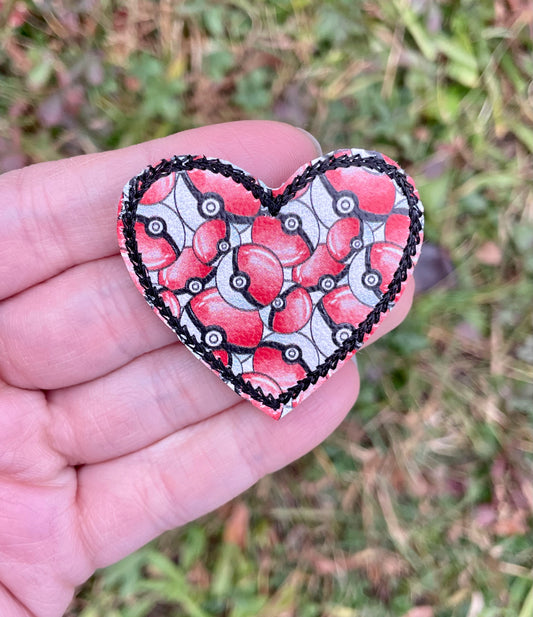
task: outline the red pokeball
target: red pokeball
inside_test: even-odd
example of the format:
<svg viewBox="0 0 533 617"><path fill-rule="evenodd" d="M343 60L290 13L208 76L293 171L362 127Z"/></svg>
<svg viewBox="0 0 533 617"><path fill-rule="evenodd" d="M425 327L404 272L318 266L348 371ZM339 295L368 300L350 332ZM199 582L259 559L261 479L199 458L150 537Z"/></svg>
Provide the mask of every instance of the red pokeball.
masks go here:
<svg viewBox="0 0 533 617"><path fill-rule="evenodd" d="M357 300L350 288L346 285L334 290L322 298L321 304L324 313L327 317L330 324L333 329L337 330L347 324L352 325L348 328L352 330L363 321L368 314L368 307ZM339 336L336 342L340 344L343 342L343 336Z"/></svg>
<svg viewBox="0 0 533 617"><path fill-rule="evenodd" d="M278 384L270 377L268 375L257 372L246 372L241 375L242 379L246 382L250 383L254 388L258 388L266 395L270 394L277 398L280 395L282 391Z"/></svg>
<svg viewBox="0 0 533 617"><path fill-rule="evenodd" d="M161 293L161 297L165 303L170 309L172 314L175 318L179 319L181 311L179 300L173 292L169 290L166 290Z"/></svg>
<svg viewBox="0 0 533 617"><path fill-rule="evenodd" d="M156 217L139 220L135 225L135 232L138 249L142 256L144 264L148 270L158 270L170 266L177 258L177 252L167 237L166 230L166 223L162 218Z"/></svg>
<svg viewBox="0 0 533 617"><path fill-rule="evenodd" d="M363 168L339 168L325 172L325 176L335 190L342 193L350 192L356 196L358 204L358 208L362 211L378 215L388 215L394 206L396 194L395 184L387 174Z"/></svg>
<svg viewBox="0 0 533 617"><path fill-rule="evenodd" d="M271 304L271 309L268 322L269 328L275 332L284 334L296 332L302 329L309 320L311 316L313 306L311 297L307 290L301 287L295 286L289 289L283 294L274 299Z"/></svg>
<svg viewBox="0 0 533 617"><path fill-rule="evenodd" d="M383 242L373 244L369 249L369 268L362 276L363 284L370 287L375 287L379 285L380 292L385 293L388 287L388 283L392 278L399 262L402 256L402 250L399 246Z"/></svg>
<svg viewBox="0 0 533 617"><path fill-rule="evenodd" d="M322 353L332 354L354 333L356 328L368 316L368 306L359 301L354 295L348 285L344 285L330 292L321 299L314 311L311 323L311 332L314 340Z"/></svg>
<svg viewBox="0 0 533 617"><path fill-rule="evenodd" d="M396 244L402 248L405 244L409 235L410 220L408 214L391 214L388 218L385 224L385 241Z"/></svg>
<svg viewBox="0 0 533 617"><path fill-rule="evenodd" d="M188 176L197 191L205 196L210 194L214 186L216 186L217 193L221 198L223 208L227 214L232 215L238 219L245 217L251 217L256 216L259 211L261 203L259 199L254 198L242 185L229 178L219 174L215 174L209 171L194 169L188 172ZM209 212L207 216L212 216Z"/></svg>
<svg viewBox="0 0 533 617"><path fill-rule="evenodd" d="M151 205L163 201L171 192L174 188L176 180L176 173L174 172L160 178L149 187L140 200L140 204Z"/></svg>
<svg viewBox="0 0 533 617"><path fill-rule="evenodd" d="M216 288L209 288L192 298L188 305L188 310L193 321L201 333L203 343L211 350L215 350L227 345L239 348L255 348L261 340L263 332L263 324L258 311L242 311L228 304L221 296Z"/></svg>
<svg viewBox="0 0 533 617"><path fill-rule="evenodd" d="M214 357L221 361L225 366L230 366L231 364L231 357L232 357L226 350L222 349L214 349L212 352Z"/></svg>
<svg viewBox="0 0 533 617"><path fill-rule="evenodd" d="M304 378L306 373L301 349L296 345L288 345L283 348L277 348L265 345L257 348L254 354L253 363L254 371L260 373L267 375L272 379L283 389L289 387L297 381Z"/></svg>
<svg viewBox="0 0 533 617"><path fill-rule="evenodd" d="M300 203L296 203L285 209L276 217L268 216L257 217L252 226L252 243L265 246L275 253L284 267L291 267L300 264L310 257L318 242L319 236L319 226L316 217L308 207Z"/></svg>
<svg viewBox="0 0 533 617"><path fill-rule="evenodd" d="M219 348L221 349L212 349L213 356L221 362L225 366L229 368L237 374L242 373L242 364L237 354L231 353L226 349Z"/></svg>
<svg viewBox="0 0 533 617"><path fill-rule="evenodd" d="M362 249L363 245L362 232L363 230L360 219L355 217L347 217L339 220L331 226L328 232L326 244L329 251L334 259L343 262L347 260L354 253Z"/></svg>
<svg viewBox="0 0 533 617"><path fill-rule="evenodd" d="M251 244L245 244L234 249L222 259L218 266L216 282L222 296L226 301L237 308L244 310L256 310L270 304L280 293L283 283L283 269L279 260L273 252L263 246Z"/></svg>
<svg viewBox="0 0 533 617"><path fill-rule="evenodd" d="M227 253L230 249L230 245L228 239L228 233L229 231L227 223L221 219L215 219L204 222L194 233L192 244L194 252L198 259L205 264L211 264L222 254Z"/></svg>
<svg viewBox="0 0 533 617"><path fill-rule="evenodd" d="M158 280L160 285L174 291L186 291L192 294L197 294L205 287L206 279L211 273L213 268L202 263L196 256L193 249L189 247L184 249L176 261L166 268L159 271Z"/></svg>
<svg viewBox="0 0 533 617"><path fill-rule="evenodd" d="M320 244L312 255L307 261L293 269L293 280L305 288L318 289L325 292L331 291L336 285L336 278L341 274L345 267L345 265L334 259L327 248L326 244Z"/></svg>

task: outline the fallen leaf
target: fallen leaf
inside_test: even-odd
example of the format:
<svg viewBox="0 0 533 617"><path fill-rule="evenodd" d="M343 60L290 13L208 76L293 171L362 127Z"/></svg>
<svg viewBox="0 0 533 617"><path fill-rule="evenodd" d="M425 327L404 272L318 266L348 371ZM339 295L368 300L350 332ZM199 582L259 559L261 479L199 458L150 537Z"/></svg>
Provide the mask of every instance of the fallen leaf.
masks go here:
<svg viewBox="0 0 533 617"><path fill-rule="evenodd" d="M202 563L198 561L187 573L187 581L192 585L202 590L207 590L210 588L211 580L210 573Z"/></svg>
<svg viewBox="0 0 533 617"><path fill-rule="evenodd" d="M467 617L478 617L481 613L485 605L484 602L483 595L478 591L472 592L472 598L470 606Z"/></svg>
<svg viewBox="0 0 533 617"><path fill-rule="evenodd" d="M249 527L249 523L250 513L248 508L243 502L239 501L234 504L231 512L226 522L223 535L225 543L238 545L242 550L247 546Z"/></svg>
<svg viewBox="0 0 533 617"><path fill-rule="evenodd" d="M414 273L416 285L416 293L420 293L428 290L438 285L444 288L454 288L457 283L453 264L446 249L432 243L426 242L422 247L418 263Z"/></svg>
<svg viewBox="0 0 533 617"><path fill-rule="evenodd" d="M37 110L37 116L42 127L50 128L51 127L60 125L64 117L64 108L62 96L58 93L54 93L49 96L40 103Z"/></svg>
<svg viewBox="0 0 533 617"><path fill-rule="evenodd" d="M494 504L481 504L476 508L474 518L475 522L481 527L489 527L494 524L497 518L497 513Z"/></svg>
<svg viewBox="0 0 533 617"><path fill-rule="evenodd" d="M495 242L491 241L487 241L477 250L475 254L479 262L485 265L496 266L500 265L502 260L502 250Z"/></svg>
<svg viewBox="0 0 533 617"><path fill-rule="evenodd" d="M7 20L7 25L12 28L17 28L23 25L26 21L26 19L29 14L29 10L26 6L24 2L20 1L15 2L13 7L9 13Z"/></svg>
<svg viewBox="0 0 533 617"><path fill-rule="evenodd" d="M369 581L375 586L387 585L392 580L397 579L407 574L409 570L409 566L405 560L398 554L381 548L375 548L369 547L349 556L346 560L346 565L349 570L356 569L362 569Z"/></svg>
<svg viewBox="0 0 533 617"><path fill-rule="evenodd" d="M420 606L414 607L405 613L403 617L434 617L434 609L430 606L426 605L424 606Z"/></svg>
<svg viewBox="0 0 533 617"><path fill-rule="evenodd" d="M479 328L469 322L463 321L458 324L455 328L454 331L458 339L465 339L471 342L478 343L483 342L483 337L481 332Z"/></svg>
<svg viewBox="0 0 533 617"><path fill-rule="evenodd" d="M521 535L527 533L529 529L527 522L527 512L524 510L517 510L507 516L502 516L497 520L493 526L493 530L496 535L501 536Z"/></svg>

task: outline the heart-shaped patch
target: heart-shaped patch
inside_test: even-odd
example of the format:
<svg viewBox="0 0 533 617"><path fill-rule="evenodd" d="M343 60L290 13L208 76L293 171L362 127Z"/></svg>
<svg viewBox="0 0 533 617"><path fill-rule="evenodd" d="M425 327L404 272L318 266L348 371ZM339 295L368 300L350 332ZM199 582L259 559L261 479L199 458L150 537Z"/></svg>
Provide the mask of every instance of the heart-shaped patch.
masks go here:
<svg viewBox="0 0 533 617"><path fill-rule="evenodd" d="M398 299L419 255L423 225L423 208L411 179L389 158L376 152L355 149L334 151L302 167L282 186L273 190L230 163L202 156L178 156L147 168L125 186L119 206L118 232L121 252L135 284L160 318L175 332L181 341L231 388L276 419L293 409L363 345L377 324Z"/></svg>

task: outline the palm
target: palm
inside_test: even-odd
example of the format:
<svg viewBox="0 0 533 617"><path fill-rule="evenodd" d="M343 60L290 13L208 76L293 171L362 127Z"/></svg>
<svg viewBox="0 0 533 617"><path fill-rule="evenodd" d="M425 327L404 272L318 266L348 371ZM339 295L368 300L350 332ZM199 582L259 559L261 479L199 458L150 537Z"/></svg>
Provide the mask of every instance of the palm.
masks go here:
<svg viewBox="0 0 533 617"><path fill-rule="evenodd" d="M287 126L268 123L245 123L199 129L118 152L41 165L0 177L4 223L0 230L0 517L0 615L7 617L27 615L59 617L69 603L74 589L97 568L116 561L165 530L184 523L220 505L255 482L261 476L290 462L320 442L338 424L355 399L357 384L356 368L350 363L302 405L302 410L277 423L250 407L191 356L150 310L133 286L119 255L114 234L117 198L124 182L148 163L176 153L199 152L231 160L275 186L300 165L315 156L313 146L303 134ZM410 300L407 295L380 331L392 328L407 311Z"/></svg>

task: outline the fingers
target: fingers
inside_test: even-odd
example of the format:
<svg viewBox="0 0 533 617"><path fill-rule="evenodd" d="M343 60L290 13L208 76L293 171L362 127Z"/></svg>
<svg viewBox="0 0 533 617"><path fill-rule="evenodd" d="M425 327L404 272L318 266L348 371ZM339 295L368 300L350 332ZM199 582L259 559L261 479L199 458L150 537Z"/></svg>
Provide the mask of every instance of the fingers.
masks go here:
<svg viewBox="0 0 533 617"><path fill-rule="evenodd" d="M95 567L101 567L116 561L166 530L185 523L221 505L253 484L261 477L293 461L320 443L341 421L354 403L358 390L358 377L354 364L349 362L290 415L276 423L245 401L226 411L171 435L148 448L109 462L83 467L79 470L78 503L81 518L84 522L83 537Z"/></svg>
<svg viewBox="0 0 533 617"><path fill-rule="evenodd" d="M55 450L65 456L70 464L95 463L136 451L153 443L190 424L194 424L237 404L240 400L238 396L184 347L177 343L143 355L121 368L97 380L48 393L48 398L53 417L50 429ZM408 312L412 298L412 285L409 285L394 309L384 317L384 321L369 340L367 345L398 325ZM157 336L139 327L139 346L143 341L143 337ZM174 335L164 325L173 341ZM135 327L130 337L135 338ZM98 354L90 359L96 361Z"/></svg>
<svg viewBox="0 0 533 617"><path fill-rule="evenodd" d="M127 363L137 356L176 341L176 336L164 323L155 316L132 282L119 255L77 266L58 276L2 302L0 306L0 327L3 351L0 355L0 373L5 381L15 386L26 388L53 389L94 379Z"/></svg>
<svg viewBox="0 0 533 617"><path fill-rule="evenodd" d="M18 387L48 389L62 388L97 378L124 365L138 356L176 341L175 334L156 317L132 283L119 255L78 266L31 289L16 295L0 304L0 330L3 334L1 344L4 352L0 356L0 374L6 382ZM397 305L384 317L367 344L373 342L398 325L406 316L412 302L414 282L409 280Z"/></svg>
<svg viewBox="0 0 533 617"><path fill-rule="evenodd" d="M48 430L54 451L62 453L70 465L94 463L122 456L146 447L189 425L193 425L242 402L241 398L180 344L177 343L141 356L124 367L94 382L50 392L48 399L52 419ZM254 410L250 408L248 413L253 414Z"/></svg>
<svg viewBox="0 0 533 617"><path fill-rule="evenodd" d="M116 209L123 186L130 178L148 165L177 154L200 154L227 159L273 187L280 184L302 164L318 155L316 145L306 133L289 125L267 121L243 121L199 128L112 152L77 157L57 162L43 163L5 174L0 179L3 223L0 227L0 299L7 297L55 275L75 265L116 253Z"/></svg>
<svg viewBox="0 0 533 617"><path fill-rule="evenodd" d="M128 364L97 380L50 392L48 398L53 419L50 430L55 451L60 452L72 464L95 463L136 451L153 443L188 425L201 421L238 403L239 397L184 347L177 343L142 355ZM171 343L175 341L173 333L149 315L144 330L141 323L133 327L126 340L139 351L143 344L164 344L167 332ZM368 345L400 323L408 312L412 298L412 285L408 285L401 299L368 341ZM89 364L98 362L98 358L114 354L114 348L112 344L109 349L97 348L88 357ZM144 318L144 302L133 288L133 298L140 297L139 318ZM61 361L61 346L57 346L57 356L51 364ZM107 341L105 334L95 337L95 344ZM159 328L150 329L151 322L160 325L164 331L160 337ZM131 314L125 324L133 323L136 319ZM43 355L43 367L47 359Z"/></svg>

